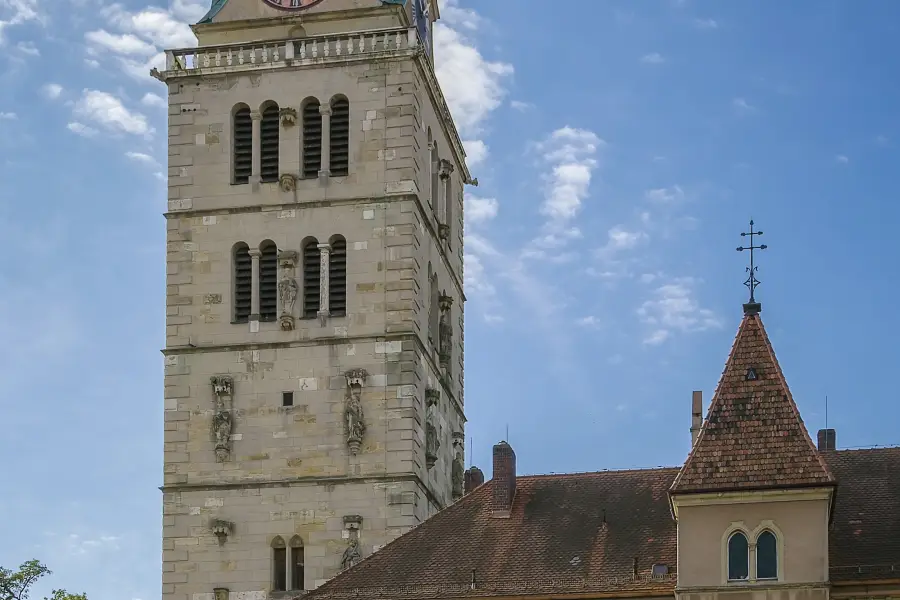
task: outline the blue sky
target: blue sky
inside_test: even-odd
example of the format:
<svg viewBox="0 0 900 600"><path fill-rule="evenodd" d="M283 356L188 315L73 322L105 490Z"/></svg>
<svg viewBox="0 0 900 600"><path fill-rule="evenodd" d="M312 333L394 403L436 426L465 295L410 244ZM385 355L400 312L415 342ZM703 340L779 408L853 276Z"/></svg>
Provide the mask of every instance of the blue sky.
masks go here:
<svg viewBox="0 0 900 600"><path fill-rule="evenodd" d="M892 375L900 356L892 337L900 326L895 241L900 208L894 197L900 136L897 34L900 6L890 1L715 2L698 0L537 2L446 0L436 39L440 76L481 185L467 197L466 400L474 462L490 473L490 446L509 434L522 474L681 464L688 450L691 390L700 389L710 399L740 319L746 256L734 251L753 216L770 246L759 260L764 321L812 435L825 424L824 398L841 447L900 444L900 408ZM0 502L0 564L9 567L36 556L57 572L47 583L89 593L91 600L151 599L159 595L162 447L162 360L164 303L165 115L163 86L145 75L161 48L193 44L185 23L200 16L206 5L180 0L169 6L102 0L0 0L0 234L8 251L0 267L0 319L4 481Z"/></svg>

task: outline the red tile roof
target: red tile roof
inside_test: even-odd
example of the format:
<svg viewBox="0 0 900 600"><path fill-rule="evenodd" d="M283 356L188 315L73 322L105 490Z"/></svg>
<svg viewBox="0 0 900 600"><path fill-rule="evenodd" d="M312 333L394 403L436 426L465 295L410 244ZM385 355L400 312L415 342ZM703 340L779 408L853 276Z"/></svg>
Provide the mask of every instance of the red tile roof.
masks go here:
<svg viewBox="0 0 900 600"><path fill-rule="evenodd" d="M491 517L491 483L484 485L314 591L315 597L351 597L363 590L367 596L445 597L526 594L566 591L574 592L646 590L649 595L656 591L666 594L673 590L676 561L676 528L670 512L667 491L677 471L672 468L561 475L519 476L510 518ZM651 568L654 563L668 565L669 577L650 578ZM632 575L636 564L638 577Z"/></svg>
<svg viewBox="0 0 900 600"><path fill-rule="evenodd" d="M773 488L832 485L834 480L810 439L790 392L758 313L744 316L705 421L696 443L672 486L672 494L712 491L716 492Z"/></svg>

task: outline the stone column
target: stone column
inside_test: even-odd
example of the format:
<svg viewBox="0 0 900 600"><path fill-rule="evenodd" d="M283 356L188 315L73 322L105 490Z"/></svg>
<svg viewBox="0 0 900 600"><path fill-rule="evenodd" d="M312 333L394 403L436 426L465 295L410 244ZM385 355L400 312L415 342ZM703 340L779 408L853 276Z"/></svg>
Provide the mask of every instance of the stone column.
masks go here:
<svg viewBox="0 0 900 600"><path fill-rule="evenodd" d="M251 332L257 332L259 328L260 308L259 288L260 278L259 268L260 262L261 252L258 248L254 248L248 251L251 258L251 314L249 315L250 327Z"/></svg>
<svg viewBox="0 0 900 600"><path fill-rule="evenodd" d="M330 314L329 307L329 291L330 259L331 245L326 243L317 245L320 253L320 308L317 315L322 326L324 326L327 319Z"/></svg>
<svg viewBox="0 0 900 600"><path fill-rule="evenodd" d="M251 111L252 129L252 140L251 144L252 150L252 170L248 181L257 188L261 180L261 120L262 116L259 111Z"/></svg>
<svg viewBox="0 0 900 600"><path fill-rule="evenodd" d="M327 180L330 176L330 119L332 112L330 104L321 104L319 110L322 117L321 153L321 168L319 172L319 176L320 180Z"/></svg>

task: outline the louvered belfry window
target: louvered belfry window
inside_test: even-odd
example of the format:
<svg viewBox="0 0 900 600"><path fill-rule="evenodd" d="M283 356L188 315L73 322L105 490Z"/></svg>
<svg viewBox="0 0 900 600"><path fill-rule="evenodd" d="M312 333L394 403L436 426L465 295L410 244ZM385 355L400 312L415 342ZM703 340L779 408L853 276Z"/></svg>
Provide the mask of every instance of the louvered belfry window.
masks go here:
<svg viewBox="0 0 900 600"><path fill-rule="evenodd" d="M338 237L333 240L331 244L331 252L329 258L329 312L331 316L344 316L346 313L346 270L347 252L346 241L342 238Z"/></svg>
<svg viewBox="0 0 900 600"><path fill-rule="evenodd" d="M277 246L273 243L269 242L261 248L259 267L259 281L260 321L274 321L277 316Z"/></svg>
<svg viewBox="0 0 900 600"><path fill-rule="evenodd" d="M317 240L311 240L303 247L303 312L304 318L315 318L320 308L320 262L318 244Z"/></svg>
<svg viewBox="0 0 900 600"><path fill-rule="evenodd" d="M278 181L279 175L279 109L277 105L271 104L263 111L260 130L261 169L260 176L262 182L273 182Z"/></svg>
<svg viewBox="0 0 900 600"><path fill-rule="evenodd" d="M322 117L319 111L319 102L314 99L307 101L303 108L303 146L302 169L304 178L316 178L321 168L322 130Z"/></svg>
<svg viewBox="0 0 900 600"><path fill-rule="evenodd" d="M335 98L332 102L332 114L330 120L330 172L332 176L347 176L349 172L349 101L345 98Z"/></svg>
<svg viewBox="0 0 900 600"><path fill-rule="evenodd" d="M248 321L251 310L252 280L252 263L247 244L241 244L235 247L233 260L234 268L234 321L237 323L244 323Z"/></svg>
<svg viewBox="0 0 900 600"><path fill-rule="evenodd" d="M243 107L234 112L233 123L233 183L238 184L247 184L252 171L252 121L250 115L250 108Z"/></svg>

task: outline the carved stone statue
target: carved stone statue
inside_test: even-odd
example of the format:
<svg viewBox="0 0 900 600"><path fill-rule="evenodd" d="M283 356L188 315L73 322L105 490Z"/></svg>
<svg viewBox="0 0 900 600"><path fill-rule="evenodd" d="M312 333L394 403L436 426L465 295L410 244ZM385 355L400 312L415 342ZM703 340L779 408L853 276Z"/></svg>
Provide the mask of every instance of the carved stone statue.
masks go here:
<svg viewBox="0 0 900 600"><path fill-rule="evenodd" d="M453 432L453 439L454 457L451 469L452 496L454 500L461 498L464 493L464 460L463 456L464 440L464 434L461 432Z"/></svg>
<svg viewBox="0 0 900 600"><path fill-rule="evenodd" d="M282 330L289 331L294 329L293 307L298 293L299 287L294 277L284 277L279 283L278 287L281 305L281 311L280 322Z"/></svg>
<svg viewBox="0 0 900 600"><path fill-rule="evenodd" d="M440 315L439 324L439 358L442 365L445 369L449 367L452 354L452 346L453 330L450 315L450 309L453 302L453 298L442 293L439 298Z"/></svg>
<svg viewBox="0 0 900 600"><path fill-rule="evenodd" d="M345 416L347 440L348 446L352 455L358 454L366 430L361 401L361 391L368 373L362 369L354 369L346 373L347 385L345 404Z"/></svg>
<svg viewBox="0 0 900 600"><path fill-rule="evenodd" d="M295 190L296 178L293 174L283 174L279 176L279 181L280 189L284 192L291 192Z"/></svg>
<svg viewBox="0 0 900 600"><path fill-rule="evenodd" d="M345 550L342 556L341 565L342 570L350 568L362 560L362 556L359 547L358 539L354 536L352 536L349 541L349 545Z"/></svg>
<svg viewBox="0 0 900 600"><path fill-rule="evenodd" d="M233 428L233 421L230 406L234 388L234 383L232 377L225 375L210 377L210 382L213 388L215 405L212 424L215 443L214 449L217 461L224 462L231 453L231 435Z"/></svg>
<svg viewBox="0 0 900 600"><path fill-rule="evenodd" d="M438 451L440 447L440 441L437 428L433 423L430 417L426 422L426 467L429 469L433 467L437 460L438 456Z"/></svg>

